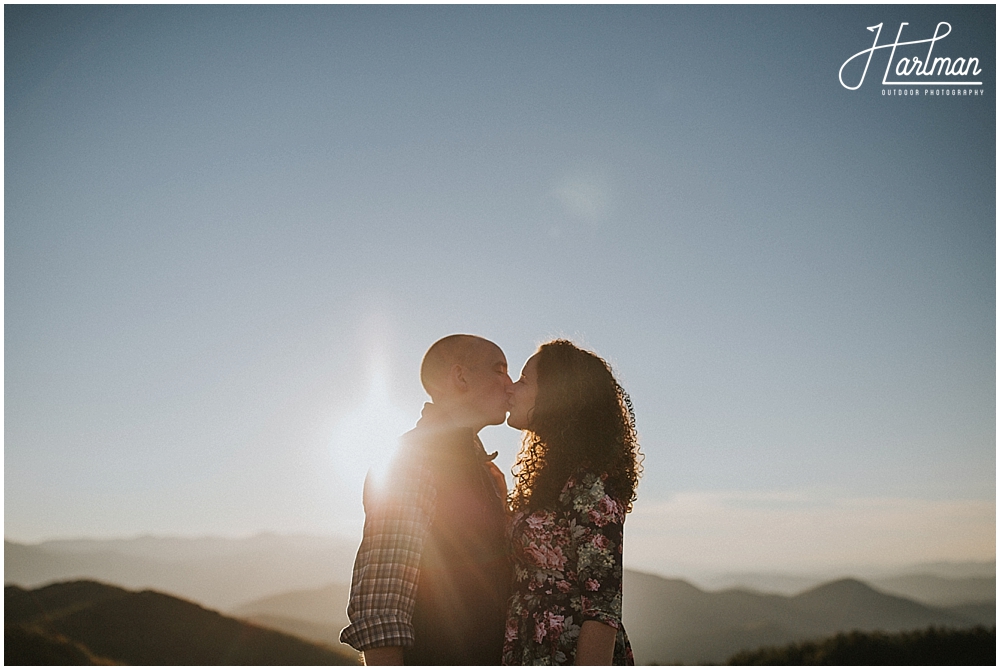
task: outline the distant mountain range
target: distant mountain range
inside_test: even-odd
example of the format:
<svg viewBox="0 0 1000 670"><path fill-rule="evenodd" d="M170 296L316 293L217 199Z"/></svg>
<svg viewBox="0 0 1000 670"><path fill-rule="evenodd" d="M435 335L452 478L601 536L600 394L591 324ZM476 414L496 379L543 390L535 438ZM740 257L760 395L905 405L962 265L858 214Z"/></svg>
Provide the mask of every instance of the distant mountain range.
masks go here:
<svg viewBox="0 0 1000 670"><path fill-rule="evenodd" d="M143 537L119 540L54 541L28 545L4 541L4 583L32 587L57 581L90 579L136 589L151 588L192 600L213 608L226 609L249 600L297 589L314 588L350 575L357 547L355 542L337 537L284 536L266 534L244 539L199 538L195 539Z"/></svg>
<svg viewBox="0 0 1000 670"><path fill-rule="evenodd" d="M626 570L624 577L624 622L638 663L721 663L737 652L825 637L841 631L859 630L906 631L935 626L966 628L979 624L992 625L996 615L992 603L978 611L961 611L957 608L935 608L880 592L857 580L838 580L792 597L737 590L706 592L684 581ZM234 609L233 613L264 625L328 644L336 642L340 629L348 623L344 612L349 591L346 583L313 590L305 590L251 602Z"/></svg>
<svg viewBox="0 0 1000 670"><path fill-rule="evenodd" d="M996 588L995 577L979 577L945 578L929 574L912 574L872 580L870 584L887 593L908 597L922 603L946 607L952 607L969 603L982 602L995 598Z"/></svg>
<svg viewBox="0 0 1000 670"><path fill-rule="evenodd" d="M766 593L793 595L845 576L853 576L885 592L916 600L929 605L948 606L971 602L991 600L995 598L995 563L969 562L965 563L931 563L917 564L893 571L860 568L834 573L808 575L775 573L730 573L697 580L699 586L711 591L740 588Z"/></svg>
<svg viewBox="0 0 1000 670"><path fill-rule="evenodd" d="M90 578L131 588L154 588L224 610L258 598L349 580L358 541L334 536L304 536L263 534L245 539L145 537L108 540L60 540L28 545L5 540L5 582L33 587L59 580ZM891 571L884 569L853 569L842 572L807 575L779 573L732 573L697 579L697 585L705 590L715 591L735 588L790 596L842 577L855 577L883 591L931 605L946 606L995 600L995 562L981 563L936 563L918 564Z"/></svg>
<svg viewBox="0 0 1000 670"><path fill-rule="evenodd" d="M349 665L358 663L357 655L314 644L286 634L227 617L193 603L153 591L135 592L91 581L74 581L55 584L31 591L14 586L5 587L5 630L4 665L76 664L183 665Z"/></svg>
<svg viewBox="0 0 1000 670"><path fill-rule="evenodd" d="M745 590L706 592L685 581L626 571L624 577L624 624L633 645L637 664L722 663L736 652L825 637L841 631L860 630L904 631L936 626L966 628L979 624L993 625L995 611L977 619L976 613L949 608L936 608L878 591L860 581L849 579L834 581L794 596L762 594Z"/></svg>
<svg viewBox="0 0 1000 670"><path fill-rule="evenodd" d="M720 663L739 651L818 638L853 629L894 631L913 630L933 625L962 628L978 624L995 626L995 566L988 564L919 566L925 573L882 574L873 580L839 579L818 585L804 577L774 575L749 577L737 588L705 590L688 582L625 570L624 620L639 663ZM155 589L207 605L254 623L339 649L339 632L347 623L346 608L355 543L340 539L267 535L245 540L145 538L131 540L52 542L29 546L5 541L5 582L30 588L59 580L88 578L138 589ZM768 593L762 582L785 580L785 593ZM797 578L804 586L788 595L788 586Z"/></svg>

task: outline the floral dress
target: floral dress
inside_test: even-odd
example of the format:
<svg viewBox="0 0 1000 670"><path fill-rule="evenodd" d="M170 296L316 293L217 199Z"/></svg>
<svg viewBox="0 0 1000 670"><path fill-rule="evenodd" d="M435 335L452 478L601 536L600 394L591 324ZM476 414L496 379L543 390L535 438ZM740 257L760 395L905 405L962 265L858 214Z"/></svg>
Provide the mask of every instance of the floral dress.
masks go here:
<svg viewBox="0 0 1000 670"><path fill-rule="evenodd" d="M622 540L625 511L623 506L605 493L604 478L582 468L569 478L560 495L555 508L514 514L510 528L514 570L514 583L508 607L503 660L504 665L544 665L573 664L582 622L594 620L617 629L613 665L634 665L632 651L622 623Z"/></svg>

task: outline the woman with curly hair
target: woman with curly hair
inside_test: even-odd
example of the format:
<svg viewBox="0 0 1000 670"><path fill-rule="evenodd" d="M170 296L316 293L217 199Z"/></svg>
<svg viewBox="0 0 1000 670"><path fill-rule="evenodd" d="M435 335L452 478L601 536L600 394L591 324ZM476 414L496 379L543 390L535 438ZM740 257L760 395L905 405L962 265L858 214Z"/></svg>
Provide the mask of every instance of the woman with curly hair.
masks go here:
<svg viewBox="0 0 1000 670"><path fill-rule="evenodd" d="M513 588L508 608L503 663L510 665L532 664L634 665L632 652L622 624L622 524L635 499L641 459L631 403L604 360L564 339L543 344L525 364L520 378L514 385L509 425L525 432L515 468L515 487L510 499L513 511L510 533L514 568Z"/></svg>

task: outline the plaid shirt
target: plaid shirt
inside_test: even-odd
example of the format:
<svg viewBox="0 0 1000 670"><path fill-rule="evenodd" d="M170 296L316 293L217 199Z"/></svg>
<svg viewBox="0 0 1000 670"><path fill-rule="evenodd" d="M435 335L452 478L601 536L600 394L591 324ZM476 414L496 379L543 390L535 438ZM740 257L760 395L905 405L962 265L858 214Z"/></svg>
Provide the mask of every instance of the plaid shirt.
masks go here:
<svg viewBox="0 0 1000 670"><path fill-rule="evenodd" d="M376 492L371 477L366 478L364 500L366 516L363 539L354 565L350 598L347 613L351 623L341 633L340 640L361 651L373 648L394 646L409 647L415 642L412 622L422 551L434 514L437 492L433 485L432 472L426 464L420 463L405 470L394 468ZM503 480L503 475L493 463L486 461L498 486ZM434 415L436 408L429 403L424 406L422 422ZM483 447L477 437L475 441L479 449Z"/></svg>

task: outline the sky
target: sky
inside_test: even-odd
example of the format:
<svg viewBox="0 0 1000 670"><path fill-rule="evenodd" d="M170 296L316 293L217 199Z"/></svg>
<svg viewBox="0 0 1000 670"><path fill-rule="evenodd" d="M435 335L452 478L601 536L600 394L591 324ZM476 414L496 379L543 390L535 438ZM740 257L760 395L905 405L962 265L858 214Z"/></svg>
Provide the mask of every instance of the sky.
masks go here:
<svg viewBox="0 0 1000 670"><path fill-rule="evenodd" d="M412 427L426 398L417 374L426 347L450 332L479 333L503 347L514 375L541 342L564 336L606 358L633 399L645 462L635 509L626 526L626 565L667 575L712 570L820 570L837 566L996 559L996 215L995 6L10 6L5 18L4 325L4 533L12 541L157 535L242 537L261 532L360 535L363 474L389 457L395 436ZM927 54L928 43L879 49L843 65L874 44L931 39L941 21L952 31L932 45L934 57L978 59L979 75L909 76L910 86L883 84L887 66ZM520 435L501 425L480 434L503 470L513 465Z"/></svg>

